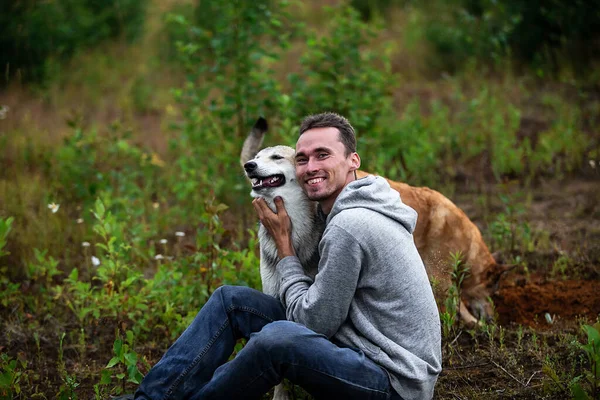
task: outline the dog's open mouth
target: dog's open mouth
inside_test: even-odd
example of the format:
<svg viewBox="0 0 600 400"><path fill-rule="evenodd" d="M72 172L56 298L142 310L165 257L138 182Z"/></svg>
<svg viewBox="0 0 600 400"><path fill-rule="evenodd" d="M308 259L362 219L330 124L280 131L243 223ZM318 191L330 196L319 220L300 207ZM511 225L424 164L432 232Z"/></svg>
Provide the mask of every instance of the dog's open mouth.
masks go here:
<svg viewBox="0 0 600 400"><path fill-rule="evenodd" d="M252 190L258 190L271 187L277 187L281 186L285 183L285 179L284 175L280 174L276 174L271 176L259 178L251 178L252 186Z"/></svg>

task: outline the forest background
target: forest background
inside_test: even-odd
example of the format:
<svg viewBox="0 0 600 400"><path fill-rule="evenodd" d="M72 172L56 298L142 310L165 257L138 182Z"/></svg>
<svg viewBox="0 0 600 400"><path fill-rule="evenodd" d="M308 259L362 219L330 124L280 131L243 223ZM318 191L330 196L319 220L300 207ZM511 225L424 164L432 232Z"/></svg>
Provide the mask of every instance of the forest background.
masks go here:
<svg viewBox="0 0 600 400"><path fill-rule="evenodd" d="M478 226L490 248L517 267L506 277L495 297L497 320L470 330L456 320L456 304L465 268L449 256L455 284L446 299L439 299L443 331L444 369L437 387L436 399L493 398L599 398L600 394L600 165L600 1L448 0L257 1L175 0L7 0L0 7L0 399L100 399L131 390L184 329L217 286L228 283L260 288L255 216L250 206L249 185L238 162L242 142L255 120L264 115L271 125L265 144L295 144L299 122L306 114L329 110L346 115L356 128L363 169L417 186L430 186L454 200ZM296 386L296 398L310 398Z"/></svg>

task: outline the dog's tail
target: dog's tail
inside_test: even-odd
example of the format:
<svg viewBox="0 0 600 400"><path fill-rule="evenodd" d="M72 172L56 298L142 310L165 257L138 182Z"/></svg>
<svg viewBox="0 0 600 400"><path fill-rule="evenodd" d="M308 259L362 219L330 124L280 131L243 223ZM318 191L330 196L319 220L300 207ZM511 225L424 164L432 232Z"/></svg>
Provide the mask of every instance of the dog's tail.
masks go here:
<svg viewBox="0 0 600 400"><path fill-rule="evenodd" d="M266 119L262 117L259 117L244 142L240 157L240 162L243 168L245 163L253 158L259 151L263 141L264 135L268 129L268 125Z"/></svg>

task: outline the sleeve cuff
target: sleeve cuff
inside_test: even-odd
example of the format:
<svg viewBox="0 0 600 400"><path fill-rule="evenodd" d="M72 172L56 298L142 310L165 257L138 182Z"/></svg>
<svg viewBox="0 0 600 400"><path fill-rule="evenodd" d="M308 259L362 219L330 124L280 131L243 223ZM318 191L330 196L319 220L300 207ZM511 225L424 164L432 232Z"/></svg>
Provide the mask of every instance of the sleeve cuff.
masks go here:
<svg viewBox="0 0 600 400"><path fill-rule="evenodd" d="M276 267L279 272L282 281L297 274L304 275L304 271L300 262L299 258L296 256L287 256L280 260Z"/></svg>

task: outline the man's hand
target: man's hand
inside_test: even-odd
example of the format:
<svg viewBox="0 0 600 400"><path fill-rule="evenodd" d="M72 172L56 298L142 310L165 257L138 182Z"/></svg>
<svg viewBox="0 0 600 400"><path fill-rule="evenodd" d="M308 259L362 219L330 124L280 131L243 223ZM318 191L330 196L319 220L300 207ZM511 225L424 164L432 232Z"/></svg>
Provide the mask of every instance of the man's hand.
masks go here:
<svg viewBox="0 0 600 400"><path fill-rule="evenodd" d="M291 222L283 203L283 199L277 196L274 200L276 208L276 214L271 210L263 198L255 198L252 203L261 222L275 242L278 251L278 255L280 260L288 256L295 256L295 251L292 244L291 233Z"/></svg>

